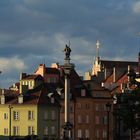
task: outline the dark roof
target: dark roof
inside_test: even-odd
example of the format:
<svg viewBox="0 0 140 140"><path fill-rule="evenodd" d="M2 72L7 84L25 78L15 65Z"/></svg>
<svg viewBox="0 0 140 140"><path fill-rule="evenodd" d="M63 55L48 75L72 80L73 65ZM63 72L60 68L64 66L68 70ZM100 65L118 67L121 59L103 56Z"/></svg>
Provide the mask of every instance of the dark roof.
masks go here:
<svg viewBox="0 0 140 140"><path fill-rule="evenodd" d="M129 65L133 67L137 67L138 66L138 62L124 61L114 61L104 60L100 60L101 64L104 68L110 68L108 69L112 68L111 69L114 67L116 67L120 68L118 67L123 68L127 68L128 66Z"/></svg>
<svg viewBox="0 0 140 140"><path fill-rule="evenodd" d="M59 70L56 68L51 68L47 67L46 69L46 73L49 74L59 74Z"/></svg>
<svg viewBox="0 0 140 140"><path fill-rule="evenodd" d="M27 105L33 104L36 105L47 105L52 104L51 102L51 100L49 96L48 98L48 93L49 93L46 88L43 87L39 90L38 88L36 91L32 92L29 91L29 94L28 92L25 94L23 94L23 103L21 105ZM16 104L20 105L18 101L18 98L19 94L7 94L5 95L6 103L7 104ZM55 103L53 103L53 105L59 105L58 101L54 98L55 99Z"/></svg>
<svg viewBox="0 0 140 140"><path fill-rule="evenodd" d="M17 91L9 89L3 89L4 90L4 94L7 95L11 96L15 95L19 93L19 91ZM2 90L1 88L0 91L0 95L2 95Z"/></svg>
<svg viewBox="0 0 140 140"><path fill-rule="evenodd" d="M81 89L85 89L86 90L86 94L85 97L90 97L90 95L87 89L86 88L86 87L80 77L75 70L76 69L72 69L71 71L70 78L70 93L72 93L72 99L76 99L74 98L82 96L81 95ZM62 76L60 81L64 88L64 74L63 77Z"/></svg>
<svg viewBox="0 0 140 140"><path fill-rule="evenodd" d="M22 79L24 80L37 79L42 79L43 81L43 77L41 75L31 74L29 75L28 75Z"/></svg>
<svg viewBox="0 0 140 140"><path fill-rule="evenodd" d="M91 84L89 85L91 85L91 89L88 90L97 91L108 91L108 89L106 89L106 88L101 86L101 83L97 83L99 82L95 79L96 80L86 80L84 81L85 85Z"/></svg>

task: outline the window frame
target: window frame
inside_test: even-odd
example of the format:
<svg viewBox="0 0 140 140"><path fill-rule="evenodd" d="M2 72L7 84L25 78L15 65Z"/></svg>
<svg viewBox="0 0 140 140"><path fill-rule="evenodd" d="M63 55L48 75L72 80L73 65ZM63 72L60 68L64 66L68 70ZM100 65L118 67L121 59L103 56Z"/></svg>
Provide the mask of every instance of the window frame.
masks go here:
<svg viewBox="0 0 140 140"><path fill-rule="evenodd" d="M19 111L13 111L13 119L14 121L18 121L19 119Z"/></svg>
<svg viewBox="0 0 140 140"><path fill-rule="evenodd" d="M32 110L28 110L28 120L34 120L34 111Z"/></svg>
<svg viewBox="0 0 140 140"><path fill-rule="evenodd" d="M19 135L19 126L13 126L13 135L15 136Z"/></svg>

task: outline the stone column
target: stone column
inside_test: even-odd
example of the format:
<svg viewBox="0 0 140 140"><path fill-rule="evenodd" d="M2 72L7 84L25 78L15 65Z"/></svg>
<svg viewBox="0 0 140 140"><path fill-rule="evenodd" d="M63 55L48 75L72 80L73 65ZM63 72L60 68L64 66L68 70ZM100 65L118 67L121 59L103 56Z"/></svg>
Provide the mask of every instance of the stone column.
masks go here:
<svg viewBox="0 0 140 140"><path fill-rule="evenodd" d="M70 50L69 46L66 45L66 48L64 49L66 57L65 57L64 61L64 65L61 67L64 69L65 83L65 102L64 100L65 108L65 117L64 132L64 139L69 140L71 139L72 123L71 125L70 118L70 80L71 70L74 69L74 64L70 63L70 56L71 48Z"/></svg>

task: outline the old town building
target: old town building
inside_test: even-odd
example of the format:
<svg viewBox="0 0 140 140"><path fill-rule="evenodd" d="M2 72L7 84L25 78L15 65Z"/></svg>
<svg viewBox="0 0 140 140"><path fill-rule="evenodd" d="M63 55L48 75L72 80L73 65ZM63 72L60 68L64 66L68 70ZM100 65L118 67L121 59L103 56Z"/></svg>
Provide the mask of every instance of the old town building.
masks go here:
<svg viewBox="0 0 140 140"><path fill-rule="evenodd" d="M58 102L54 97L55 96L49 94L47 90L42 87L41 89L37 89L33 91L31 90L24 93L16 94L10 92L6 92L2 90L0 102L0 131L1 136L0 139L9 139L9 137L16 138L28 138L46 139L50 138L53 139L59 139L59 135L60 135L59 131L60 123L59 125L60 113L60 106Z"/></svg>

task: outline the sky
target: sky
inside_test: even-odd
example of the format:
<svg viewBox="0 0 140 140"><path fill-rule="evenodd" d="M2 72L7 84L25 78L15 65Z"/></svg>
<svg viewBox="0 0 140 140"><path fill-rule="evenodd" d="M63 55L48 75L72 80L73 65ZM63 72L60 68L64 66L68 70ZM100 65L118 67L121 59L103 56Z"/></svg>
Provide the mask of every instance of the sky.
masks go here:
<svg viewBox="0 0 140 140"><path fill-rule="evenodd" d="M0 88L8 88L14 83L19 81L19 74L23 72L28 73L33 73L40 63L45 63L48 68L53 63L60 62L58 63L63 64L64 54L63 50L66 44L70 43L72 51L71 54L71 62L75 64L75 68L81 76L85 72L90 70L95 59L96 55L96 41L99 40L101 44L100 49L100 53L101 59L109 60L132 61L137 61L138 53L140 49L140 0L1 0L0 3L0 69L2 72L0 75Z"/></svg>

